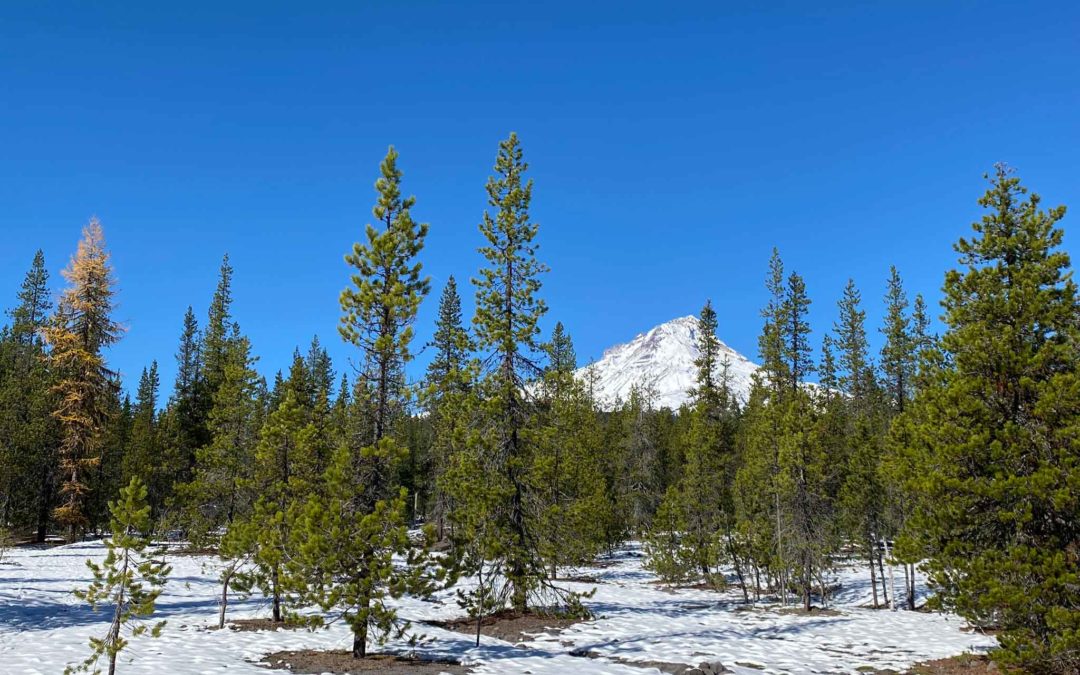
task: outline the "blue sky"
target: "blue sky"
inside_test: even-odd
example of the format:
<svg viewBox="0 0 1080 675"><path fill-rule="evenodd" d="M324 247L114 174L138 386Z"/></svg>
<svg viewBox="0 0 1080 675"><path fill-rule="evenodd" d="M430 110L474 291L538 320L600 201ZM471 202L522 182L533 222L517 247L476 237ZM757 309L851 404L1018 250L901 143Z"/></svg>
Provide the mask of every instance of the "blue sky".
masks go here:
<svg viewBox="0 0 1080 675"><path fill-rule="evenodd" d="M342 258L369 219L377 167L389 144L396 144L416 217L432 224L423 259L434 286L417 324L419 339L429 336L438 294L448 274L464 281L476 274L484 189L500 138L518 131L535 180L533 215L540 225L540 257L551 266L542 291L551 309L544 328L560 318L574 336L582 362L664 320L694 312L710 297L719 312L721 339L754 356L766 261L773 245L808 281L816 343L835 317L835 302L848 276L857 280L876 328L889 264L898 265L910 290L937 300L944 271L956 260L950 246L978 215L983 173L1005 160L1049 203L1080 206L1080 11L1076 3L476 3L472 2L258 3L36 3L6 4L0 12L0 303L9 306L36 248L43 248L55 283L89 216L100 216L114 257L126 335L109 360L130 378L157 358L168 390L182 315L190 303L203 318L221 257L228 250L235 266L235 313L268 374L286 366L293 348L319 333L341 366L354 351L337 338L338 294L349 276Z"/></svg>

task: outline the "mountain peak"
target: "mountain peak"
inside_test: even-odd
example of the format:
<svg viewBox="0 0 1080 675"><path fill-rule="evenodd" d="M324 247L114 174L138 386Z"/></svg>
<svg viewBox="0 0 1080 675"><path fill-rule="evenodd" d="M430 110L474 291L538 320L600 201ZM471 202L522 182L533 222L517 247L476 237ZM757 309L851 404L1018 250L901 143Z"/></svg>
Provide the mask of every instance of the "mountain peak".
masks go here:
<svg viewBox="0 0 1080 675"><path fill-rule="evenodd" d="M609 409L628 399L633 388L637 386L652 391L654 406L676 409L689 400L689 392L695 384L697 369L695 363L699 355L698 344L699 321L695 315L672 319L639 334L629 342L613 346L604 351L602 358L591 366L595 374L597 396L602 406ZM737 397L745 401L749 391L751 376L758 366L745 357L721 342L721 354L729 360L732 386ZM584 376L586 369L578 370L579 376Z"/></svg>

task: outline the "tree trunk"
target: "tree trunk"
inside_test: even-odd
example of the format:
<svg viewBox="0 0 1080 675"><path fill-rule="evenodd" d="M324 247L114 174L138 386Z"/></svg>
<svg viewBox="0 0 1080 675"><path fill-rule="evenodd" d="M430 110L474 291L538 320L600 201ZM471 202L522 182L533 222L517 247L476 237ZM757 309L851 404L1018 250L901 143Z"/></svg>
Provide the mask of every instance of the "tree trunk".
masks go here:
<svg viewBox="0 0 1080 675"><path fill-rule="evenodd" d="M366 657L366 624L361 628L360 633L354 633L354 637L352 651L353 658L361 659Z"/></svg>
<svg viewBox="0 0 1080 675"><path fill-rule="evenodd" d="M39 504L37 522L37 530L35 539L37 543L43 543L46 541L50 510L51 492L50 467L47 463L42 469L41 490L39 497Z"/></svg>
<svg viewBox="0 0 1080 675"><path fill-rule="evenodd" d="M225 623L225 619L228 602L228 591L230 582L236 568L235 565L231 565L226 571L223 577L222 584L222 590L219 605L219 617L218 628L223 630Z"/></svg>
<svg viewBox="0 0 1080 675"><path fill-rule="evenodd" d="M742 568L729 531L727 537L728 547L744 599L744 603L749 603L749 595Z"/></svg>
<svg viewBox="0 0 1080 675"><path fill-rule="evenodd" d="M121 617L123 613L125 604L125 588L122 583L118 592L114 615L108 638L109 644L115 646L119 638L119 634L121 626ZM112 650L109 657L109 666L108 675L115 675L116 658L117 652ZM125 549L122 569L120 579L126 579L129 565L129 554Z"/></svg>
<svg viewBox="0 0 1080 675"><path fill-rule="evenodd" d="M886 577L883 565L883 555L881 551L878 551L877 555L878 573L878 577L880 581L882 590L884 604L889 607L890 597L886 587Z"/></svg>
<svg viewBox="0 0 1080 675"><path fill-rule="evenodd" d="M282 621L281 603L281 599L279 583L279 571L276 565L272 571L271 582L272 580L272 616L275 623Z"/></svg>
<svg viewBox="0 0 1080 675"><path fill-rule="evenodd" d="M916 604L915 585L916 581L915 576L915 569L914 564L907 564L905 567L905 575L907 579L907 596L906 601L908 609L912 611L916 610Z"/></svg>
<svg viewBox="0 0 1080 675"><path fill-rule="evenodd" d="M877 578L875 566L875 552L874 554L875 545L872 538L868 544L869 548L869 553L868 557L870 565L871 582L873 597L873 606L876 610L879 606L877 587Z"/></svg>

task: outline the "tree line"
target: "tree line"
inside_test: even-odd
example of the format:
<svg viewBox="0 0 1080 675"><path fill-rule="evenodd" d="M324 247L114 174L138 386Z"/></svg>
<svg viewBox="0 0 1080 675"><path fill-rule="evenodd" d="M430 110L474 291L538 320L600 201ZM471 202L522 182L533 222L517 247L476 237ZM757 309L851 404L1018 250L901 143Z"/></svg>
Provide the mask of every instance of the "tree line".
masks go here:
<svg viewBox="0 0 1080 675"><path fill-rule="evenodd" d="M560 585L561 576L634 538L643 542L647 565L667 583L736 588L745 600L828 604L837 567L855 558L864 560L876 606L916 608L916 567L930 575L933 606L957 611L978 627L998 631L1002 660L1036 672L1073 672L1080 662L1077 411L1080 404L1080 309L1060 226L1064 206L1046 210L1007 167L997 166L979 203L985 214L957 244L958 266L944 277L940 336L931 332L930 310L920 294L910 298L895 267L889 271L880 351L872 354L862 295L852 280L844 288L833 325L815 337L807 318L811 300L804 280L774 252L767 269L757 372L746 398L735 391L716 335L717 313L707 301L699 314L697 378L688 403L678 410L657 409L646 382L614 405L598 402L591 368L580 369L571 338L561 323L542 337L544 263L537 258L539 228L529 215L533 187L517 136L501 141L479 228L483 265L471 280L477 307L470 323L462 314L459 286L452 276L440 290L430 363L418 382L407 378L418 309L432 290L421 263L429 224L416 222L393 147L381 162L372 221L346 257L352 275L341 297L340 337L357 349L357 366L339 373L319 338L294 353L291 367L268 382L258 373L251 343L232 316L232 268L226 256L204 321L189 308L182 323L173 393L161 402L157 363L144 368L132 401L103 355L124 333L112 317L116 286L100 223L92 219L63 275L67 285L54 302L44 256L36 254L0 336L0 524L21 539L42 542L55 531L71 542L110 523L109 501L126 485L127 512L139 511L131 496L145 493L144 530L211 549L223 559L221 622L231 593L264 593L275 621L321 621L302 607L342 610L354 634L353 654L407 629L389 599L475 579L457 600L474 620L500 611L587 614L587 598ZM886 581L898 566L902 592Z"/></svg>

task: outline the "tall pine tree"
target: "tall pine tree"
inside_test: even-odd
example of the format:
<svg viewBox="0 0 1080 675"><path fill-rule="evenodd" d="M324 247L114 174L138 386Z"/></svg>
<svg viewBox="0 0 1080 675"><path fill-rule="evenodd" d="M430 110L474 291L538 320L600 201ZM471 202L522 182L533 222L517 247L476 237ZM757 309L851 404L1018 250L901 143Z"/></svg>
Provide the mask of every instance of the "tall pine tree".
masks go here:
<svg viewBox="0 0 1080 675"><path fill-rule="evenodd" d="M100 222L93 217L83 231L83 237L64 274L69 285L60 298L55 316L44 331L51 350L51 358L59 379L54 388L58 401L53 414L62 428L59 468L62 482L59 491L61 502L54 511L54 517L67 528L69 539L73 540L89 523L85 505L89 489L88 476L101 460L102 438L109 416L109 404L116 392L114 381L104 359L103 350L121 339L122 327L110 317L114 308L115 282Z"/></svg>
<svg viewBox="0 0 1080 675"><path fill-rule="evenodd" d="M999 164L980 203L988 212L973 226L974 236L957 241L960 268L946 274L944 306L946 330L939 343L944 360L913 404L917 426L914 440L926 458L917 484L924 497L912 528L930 557L928 566L940 605L954 609L978 625L999 628L1000 659L1034 673L1063 673L1080 671L1080 499L1080 468L1076 448L1080 404L1078 300L1068 255L1060 249L1064 232L1057 226L1066 208L1041 209L1039 196L1028 193L1011 170Z"/></svg>

